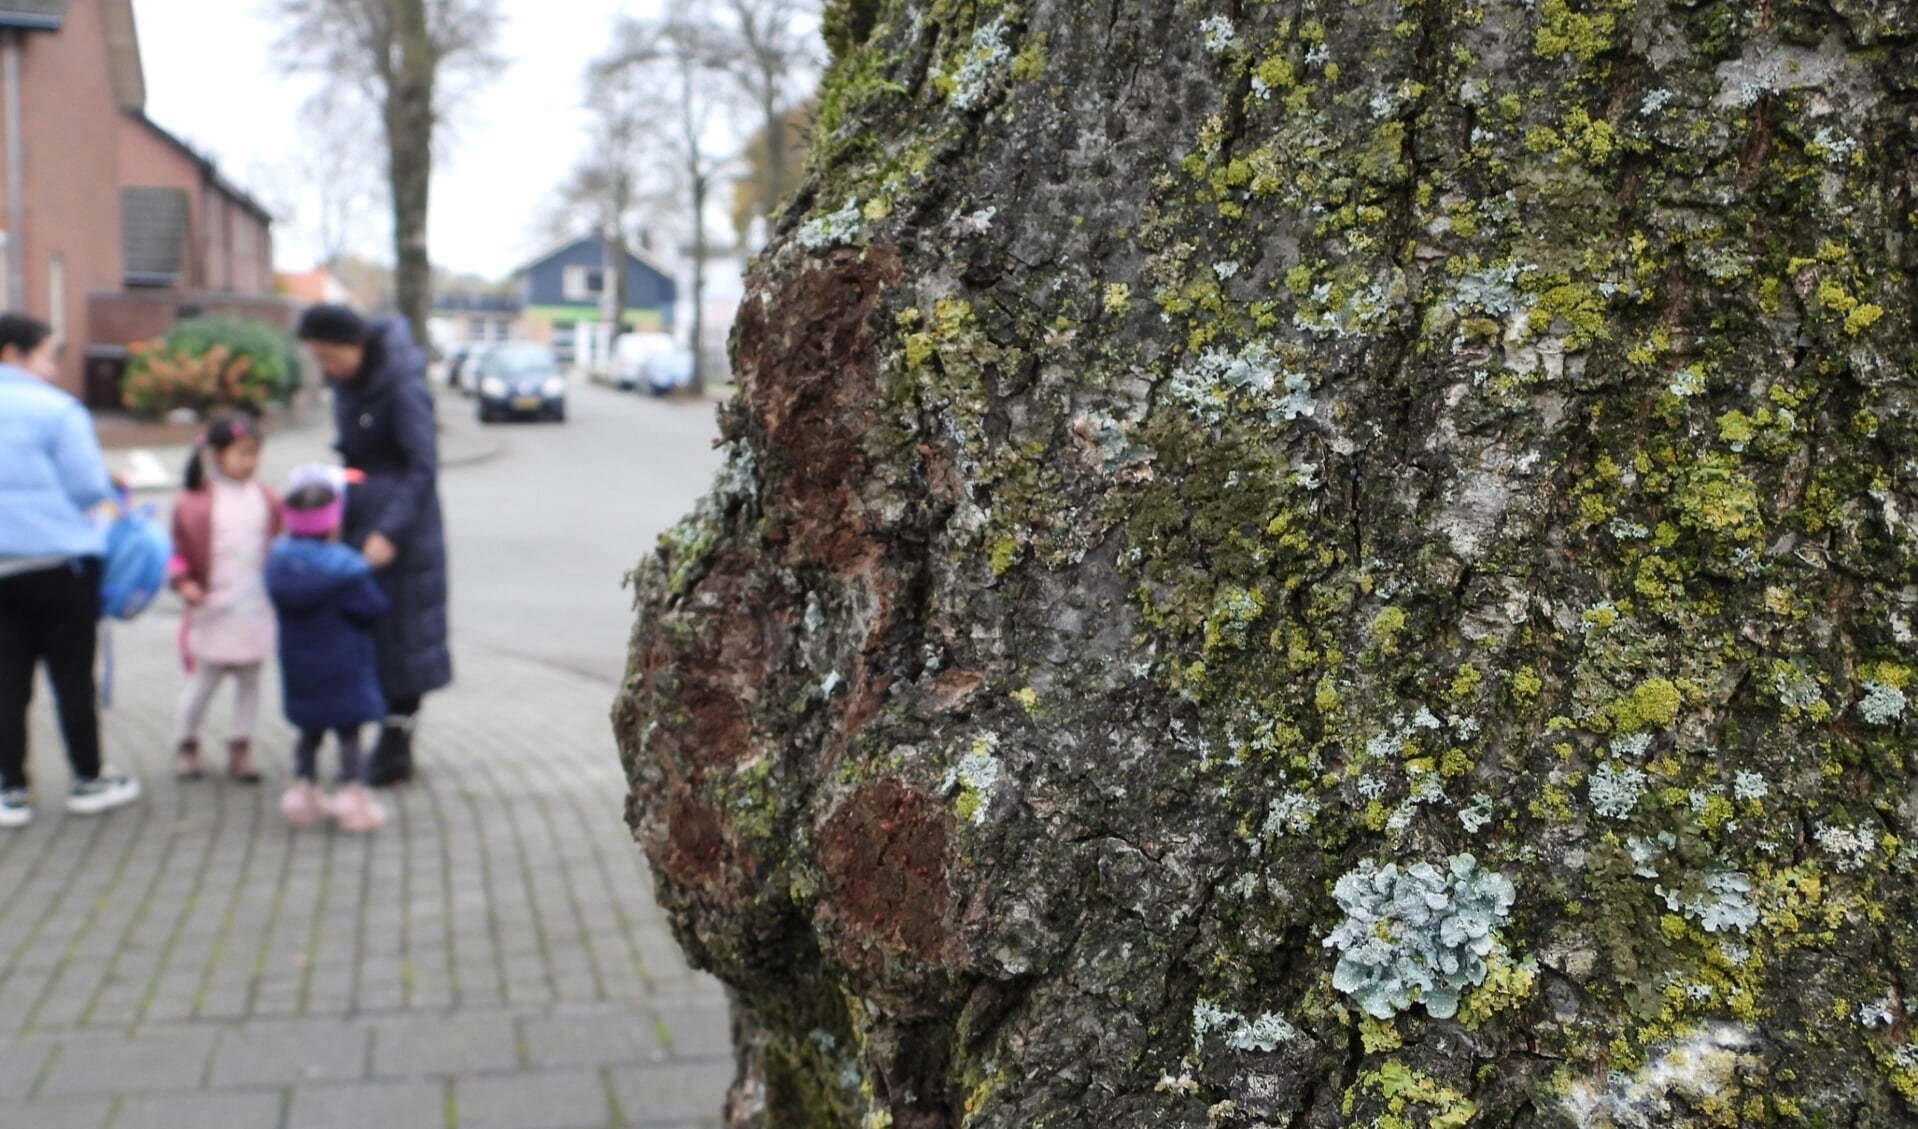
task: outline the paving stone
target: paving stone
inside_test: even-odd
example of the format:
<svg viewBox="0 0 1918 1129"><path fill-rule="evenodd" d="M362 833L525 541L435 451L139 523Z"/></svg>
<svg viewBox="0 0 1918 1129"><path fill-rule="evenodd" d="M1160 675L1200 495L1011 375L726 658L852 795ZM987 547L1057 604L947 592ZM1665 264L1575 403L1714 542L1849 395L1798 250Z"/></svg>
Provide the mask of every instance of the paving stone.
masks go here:
<svg viewBox="0 0 1918 1129"><path fill-rule="evenodd" d="M371 1031L367 1024L334 1020L315 1020L280 1023L253 1023L224 1032L214 1055L210 1084L215 1089L361 1079L366 1074Z"/></svg>
<svg viewBox="0 0 1918 1129"><path fill-rule="evenodd" d="M0 1096L31 1094L54 1050L54 1043L41 1041L31 1043L10 1041L0 1045Z"/></svg>
<svg viewBox="0 0 1918 1129"><path fill-rule="evenodd" d="M441 1083L407 1082L295 1087L286 1126L290 1129L434 1129L444 1124L447 1101L446 1087Z"/></svg>
<svg viewBox="0 0 1918 1129"><path fill-rule="evenodd" d="M536 1067L645 1064L663 1061L667 1056L652 1015L636 1009L608 1014L558 1014L528 1018L521 1021L529 1062Z"/></svg>
<svg viewBox="0 0 1918 1129"><path fill-rule="evenodd" d="M652 1126L664 1123L692 1122L716 1125L735 1071L730 1063L701 1063L611 1070L610 1075L621 1112L628 1126Z"/></svg>
<svg viewBox="0 0 1918 1129"><path fill-rule="evenodd" d="M284 1097L278 1091L240 1094L186 1094L142 1097L125 1100L113 1122L113 1129L261 1129L278 1125L283 1111Z"/></svg>
<svg viewBox="0 0 1918 1129"><path fill-rule="evenodd" d="M684 1059L711 1058L729 1058L733 1055L729 1013L705 1003L695 1002L656 1005L655 1011L673 1057Z"/></svg>
<svg viewBox="0 0 1918 1129"><path fill-rule="evenodd" d="M406 991L404 985L398 981L373 983L362 983L353 997L352 1006L354 1010L386 1010L399 1008L406 1003Z"/></svg>
<svg viewBox="0 0 1918 1129"><path fill-rule="evenodd" d="M4 1107L9 1118L8 1125L17 1124L26 1129L103 1129L112 1115L114 1102L105 1098L86 1098L19 1102Z"/></svg>
<svg viewBox="0 0 1918 1129"><path fill-rule="evenodd" d="M416 1077L518 1068L518 1036L511 1016L501 1012L409 1016L376 1022L373 1037L373 1073L380 1077Z"/></svg>
<svg viewBox="0 0 1918 1129"><path fill-rule="evenodd" d="M612 1114L605 1081L597 1070L573 1070L569 1071L521 1073L508 1076L461 1079L455 1085L459 1129L601 1129L610 1123Z"/></svg>
<svg viewBox="0 0 1918 1129"><path fill-rule="evenodd" d="M216 1031L207 1028L170 1027L153 1028L134 1038L75 1036L64 1040L39 1092L44 1096L89 1096L103 1093L134 1094L199 1089L211 1052Z"/></svg>

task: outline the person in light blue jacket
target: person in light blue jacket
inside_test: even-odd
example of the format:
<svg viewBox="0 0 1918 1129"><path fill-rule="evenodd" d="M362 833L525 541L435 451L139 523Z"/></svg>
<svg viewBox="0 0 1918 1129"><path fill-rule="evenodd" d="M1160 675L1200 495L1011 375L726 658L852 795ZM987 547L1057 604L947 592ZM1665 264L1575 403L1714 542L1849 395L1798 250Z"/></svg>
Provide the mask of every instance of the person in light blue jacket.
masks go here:
<svg viewBox="0 0 1918 1129"><path fill-rule="evenodd" d="M47 325L20 315L0 313L0 828L24 826L34 816L27 778L27 718L37 666L46 665L75 782L65 805L70 813L95 814L132 802L140 796L137 780L103 770L95 676L104 534L88 512L113 498L114 489L85 408L51 383L57 373L54 341Z"/></svg>

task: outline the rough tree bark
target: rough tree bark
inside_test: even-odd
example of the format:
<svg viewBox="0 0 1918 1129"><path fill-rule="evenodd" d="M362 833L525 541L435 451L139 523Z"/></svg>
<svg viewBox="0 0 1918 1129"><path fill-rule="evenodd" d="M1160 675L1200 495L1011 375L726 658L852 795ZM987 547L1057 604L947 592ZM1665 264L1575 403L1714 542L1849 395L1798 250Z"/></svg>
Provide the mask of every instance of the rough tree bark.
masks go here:
<svg viewBox="0 0 1918 1129"><path fill-rule="evenodd" d="M753 278L734 342L741 393L722 416L730 458L711 495L640 567L631 669L615 712L636 829L684 947L735 990L741 1073L727 1112L736 1126L1896 1125L1918 1116L1918 1063L1906 1003L1918 989L1918 794L1910 786L1917 511L1918 5L1897 0L1342 2L840 0L825 22L835 52L806 183Z"/></svg>

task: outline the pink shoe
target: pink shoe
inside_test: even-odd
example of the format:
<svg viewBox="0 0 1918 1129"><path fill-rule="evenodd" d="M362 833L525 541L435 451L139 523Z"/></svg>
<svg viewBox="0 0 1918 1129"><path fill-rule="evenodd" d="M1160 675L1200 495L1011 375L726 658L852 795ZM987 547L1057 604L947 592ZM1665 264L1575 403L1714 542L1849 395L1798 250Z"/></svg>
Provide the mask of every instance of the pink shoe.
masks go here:
<svg viewBox="0 0 1918 1129"><path fill-rule="evenodd" d="M384 825L386 814L383 809L374 799L365 784L351 783L342 786L328 803L332 815L339 829L344 832L358 834L376 832Z"/></svg>
<svg viewBox="0 0 1918 1129"><path fill-rule="evenodd" d="M323 798L314 784L300 779L291 784L283 793L280 802L280 808L289 825L295 828L311 827L326 818L327 812Z"/></svg>

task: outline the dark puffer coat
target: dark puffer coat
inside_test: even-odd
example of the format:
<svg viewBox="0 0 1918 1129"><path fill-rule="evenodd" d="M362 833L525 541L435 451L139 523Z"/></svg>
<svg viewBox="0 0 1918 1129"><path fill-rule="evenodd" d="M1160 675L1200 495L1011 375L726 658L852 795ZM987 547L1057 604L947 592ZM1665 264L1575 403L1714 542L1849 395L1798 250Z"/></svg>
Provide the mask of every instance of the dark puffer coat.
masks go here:
<svg viewBox="0 0 1918 1129"><path fill-rule="evenodd" d="M453 680L448 634L448 574L441 507L437 493L438 454L434 402L424 371L425 359L402 318L373 321L360 375L334 387L338 449L348 467L364 472L365 481L348 489L343 540L358 549L374 531L383 534L398 550L395 561L374 574L393 608L376 632L381 684L389 700L416 696L447 686Z"/></svg>
<svg viewBox="0 0 1918 1129"><path fill-rule="evenodd" d="M285 715L304 732L349 729L386 718L388 709L377 672L373 633L389 607L362 556L342 545L282 536L272 547L266 569L266 585L279 619L279 642Z"/></svg>

